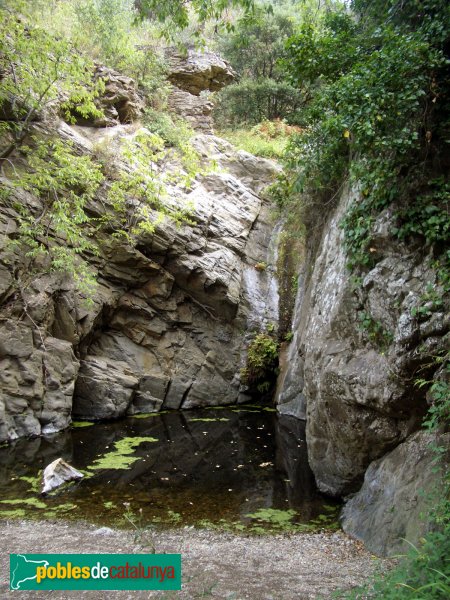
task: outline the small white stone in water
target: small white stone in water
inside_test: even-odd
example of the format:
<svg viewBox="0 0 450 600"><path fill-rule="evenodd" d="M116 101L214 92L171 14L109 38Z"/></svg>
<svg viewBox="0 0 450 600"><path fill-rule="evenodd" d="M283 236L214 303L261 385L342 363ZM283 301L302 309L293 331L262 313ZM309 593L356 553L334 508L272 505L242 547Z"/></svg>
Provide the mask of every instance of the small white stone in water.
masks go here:
<svg viewBox="0 0 450 600"><path fill-rule="evenodd" d="M48 465L43 472L42 481L42 494L44 495L65 483L71 481L82 479L85 476L66 462L62 458L58 458Z"/></svg>

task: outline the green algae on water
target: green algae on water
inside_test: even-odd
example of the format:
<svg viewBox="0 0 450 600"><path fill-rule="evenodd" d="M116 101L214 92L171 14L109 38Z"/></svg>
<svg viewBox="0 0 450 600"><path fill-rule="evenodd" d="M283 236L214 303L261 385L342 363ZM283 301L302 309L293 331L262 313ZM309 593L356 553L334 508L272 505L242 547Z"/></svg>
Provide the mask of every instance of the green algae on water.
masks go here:
<svg viewBox="0 0 450 600"><path fill-rule="evenodd" d="M71 511L77 509L78 507L76 504L72 503L63 503L65 504L60 504L54 507L51 507L51 511L58 512L62 512Z"/></svg>
<svg viewBox="0 0 450 600"><path fill-rule="evenodd" d="M92 465L88 467L89 470L110 469L126 469L141 457L132 456L136 447L145 442L158 442L158 439L151 437L130 437L128 438L124 438L114 443L115 450L107 453L96 460Z"/></svg>
<svg viewBox="0 0 450 600"><path fill-rule="evenodd" d="M230 420L226 418L192 418L194 419L189 419L189 422L226 422Z"/></svg>
<svg viewBox="0 0 450 600"><path fill-rule="evenodd" d="M74 421L70 424L75 428L81 428L93 426L95 424L94 422L84 421Z"/></svg>
<svg viewBox="0 0 450 600"><path fill-rule="evenodd" d="M270 508L260 508L255 512L244 515L248 518L255 519L273 525L282 527L289 523L290 524L292 520L297 514L295 510L291 509L286 510L282 510Z"/></svg>
<svg viewBox="0 0 450 600"><path fill-rule="evenodd" d="M13 505L20 504L42 509L48 509L47 504L36 498L25 498L21 499L12 499L0 500L0 503Z"/></svg>
<svg viewBox="0 0 450 600"><path fill-rule="evenodd" d="M23 509L16 509L14 510L0 511L0 518L12 518L10 519L22 518L26 516L26 511Z"/></svg>
<svg viewBox="0 0 450 600"><path fill-rule="evenodd" d="M18 477L19 480L25 482L30 486L31 490L37 493L40 491L41 480L41 476L40 474L34 477L32 476L22 476Z"/></svg>
<svg viewBox="0 0 450 600"><path fill-rule="evenodd" d="M161 411L157 412L147 413L142 413L131 415L129 415L130 418L141 419L145 419L158 416L165 414L166 414L170 411Z"/></svg>

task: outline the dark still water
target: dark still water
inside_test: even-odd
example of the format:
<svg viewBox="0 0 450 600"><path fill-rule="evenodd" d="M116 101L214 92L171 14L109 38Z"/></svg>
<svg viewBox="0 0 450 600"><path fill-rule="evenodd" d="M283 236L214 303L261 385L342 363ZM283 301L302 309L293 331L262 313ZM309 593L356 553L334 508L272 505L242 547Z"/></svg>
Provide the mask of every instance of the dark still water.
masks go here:
<svg viewBox="0 0 450 600"><path fill-rule="evenodd" d="M138 520L143 524L219 526L237 531L248 530L258 533L264 530L283 531L333 525L338 506L317 491L307 460L303 421L279 415L269 408L262 409L252 405L245 406L141 415L116 422L72 427L67 431L44 438L21 440L7 447L0 448L0 518L29 517L47 519L56 517L82 519L108 526L124 526ZM59 456L87 475L82 481L59 490L44 498L39 494L41 470Z"/></svg>

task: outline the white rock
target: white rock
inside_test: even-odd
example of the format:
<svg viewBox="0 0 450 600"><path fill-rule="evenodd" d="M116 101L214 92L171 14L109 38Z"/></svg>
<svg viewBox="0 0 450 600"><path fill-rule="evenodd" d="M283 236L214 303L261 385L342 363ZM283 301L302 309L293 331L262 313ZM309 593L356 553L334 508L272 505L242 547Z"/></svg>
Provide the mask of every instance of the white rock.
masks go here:
<svg viewBox="0 0 450 600"><path fill-rule="evenodd" d="M44 471L42 481L42 494L46 494L60 486L64 483L74 480L77 480L83 478L83 474L71 466L61 458L58 458L47 466Z"/></svg>

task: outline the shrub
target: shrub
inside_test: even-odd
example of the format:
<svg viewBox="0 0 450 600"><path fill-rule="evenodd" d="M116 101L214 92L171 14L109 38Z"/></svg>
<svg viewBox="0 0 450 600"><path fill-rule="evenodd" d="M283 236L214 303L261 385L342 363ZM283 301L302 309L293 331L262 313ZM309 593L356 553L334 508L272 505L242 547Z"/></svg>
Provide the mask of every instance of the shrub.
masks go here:
<svg viewBox="0 0 450 600"><path fill-rule="evenodd" d="M248 385L250 389L254 389L261 393L266 393L271 389L276 379L278 371L278 354L279 346L277 341L270 335L266 333L259 333L250 344L248 349L246 366L241 373L241 377L244 384Z"/></svg>

